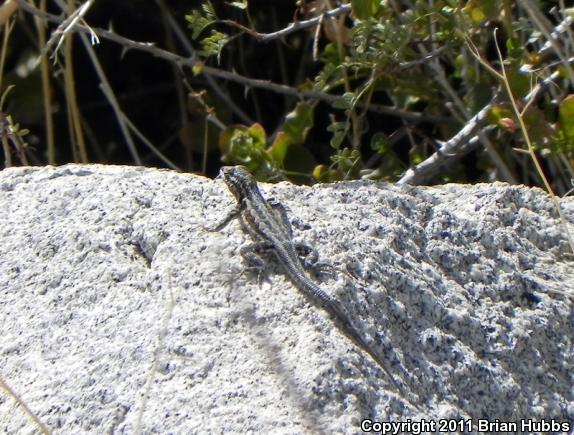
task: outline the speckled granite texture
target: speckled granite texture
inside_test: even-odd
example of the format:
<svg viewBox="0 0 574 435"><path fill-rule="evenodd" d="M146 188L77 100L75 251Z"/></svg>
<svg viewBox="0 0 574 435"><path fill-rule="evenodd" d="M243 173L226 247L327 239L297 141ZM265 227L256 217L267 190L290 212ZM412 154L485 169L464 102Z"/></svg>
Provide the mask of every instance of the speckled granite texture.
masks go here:
<svg viewBox="0 0 574 435"><path fill-rule="evenodd" d="M565 233L551 200L542 190L500 184L450 185L428 188L402 187L370 182L351 182L310 188L285 185L262 185L262 191L285 204L293 224L295 237L316 247L321 260L332 265L337 274L315 277L332 296L339 299L360 330L408 391L404 397L395 391L377 364L340 333L324 312L309 303L281 273L279 265L271 263L262 282L246 270L238 249L249 241L235 221L219 232L207 231L234 206L222 182L174 172L131 167L69 166L9 169L0 172L0 377L50 431L57 434L104 433L361 433L362 421L402 424L421 422L436 425L425 429L438 431L441 418L457 430L490 422L573 425L574 421L574 266ZM8 392L0 390L0 430L9 433L33 433L38 427ZM562 205L570 230L574 232L574 199L564 199Z"/></svg>

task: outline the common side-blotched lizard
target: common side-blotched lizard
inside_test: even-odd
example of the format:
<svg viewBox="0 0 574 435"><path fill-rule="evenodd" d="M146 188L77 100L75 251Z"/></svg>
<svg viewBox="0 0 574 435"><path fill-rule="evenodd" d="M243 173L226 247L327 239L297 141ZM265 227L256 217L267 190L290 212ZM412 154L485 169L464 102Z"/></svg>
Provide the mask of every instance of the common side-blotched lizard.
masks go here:
<svg viewBox="0 0 574 435"><path fill-rule="evenodd" d="M242 249L242 253L253 263L257 258L252 254L254 250L261 251L266 250L272 252L283 267L286 274L293 284L317 305L327 311L343 333L353 341L357 346L370 355L385 372L398 391L402 393L403 391L383 363L381 359L372 349L353 325L339 303L331 297L308 277L298 254L298 248L303 247L293 241L290 227L284 208L279 204L271 203L264 198L260 192L255 179L243 166L230 166L221 168L221 175L228 188L237 200L237 208L218 227L222 227L235 217L239 218L243 229L250 235L255 243L249 247ZM257 261L261 267L262 262Z"/></svg>

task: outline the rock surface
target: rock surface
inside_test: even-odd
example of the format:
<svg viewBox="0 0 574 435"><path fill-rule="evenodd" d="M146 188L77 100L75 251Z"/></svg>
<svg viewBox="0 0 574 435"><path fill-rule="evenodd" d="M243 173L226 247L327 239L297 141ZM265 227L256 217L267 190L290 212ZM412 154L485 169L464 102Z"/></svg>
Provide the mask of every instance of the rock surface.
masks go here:
<svg viewBox="0 0 574 435"><path fill-rule="evenodd" d="M540 190L502 184L452 185L424 188L355 181L311 188L262 184L262 191L285 204L294 227L295 237L316 247L322 261L331 264L338 273L314 278L344 306L356 325L407 391L404 396L395 391L379 365L342 335L323 311L309 304L272 260L262 281L246 270L238 249L249 241L235 220L219 232L207 231L233 208L233 201L222 182L162 170L107 166L12 168L0 172L0 378L43 425L52 433L361 433L361 422L426 422L442 433L439 421L444 418L456 430L490 422L526 424L574 424L574 269L565 232L550 198ZM0 429L7 433L34 433L38 426L9 392L0 389ZM574 199L564 199L562 205L570 231L574 233Z"/></svg>

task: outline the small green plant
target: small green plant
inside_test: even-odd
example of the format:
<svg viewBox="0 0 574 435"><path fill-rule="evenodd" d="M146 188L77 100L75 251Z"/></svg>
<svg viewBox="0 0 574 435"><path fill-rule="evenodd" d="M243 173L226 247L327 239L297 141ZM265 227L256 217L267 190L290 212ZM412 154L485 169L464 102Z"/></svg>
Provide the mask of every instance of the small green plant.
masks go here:
<svg viewBox="0 0 574 435"><path fill-rule="evenodd" d="M543 159L560 159L560 171L551 175L558 178L572 172L573 136L571 114L573 104L567 95L559 95L558 116L545 105L551 98L532 104L530 93L535 85L562 68L564 72L556 79L568 79L570 63L551 61L539 50L549 37L548 29L540 27L549 20L540 10L518 6L511 1L473 0L463 3L455 0L417 1L414 8L400 1L392 3L370 0L352 0L349 5L333 6L330 1L298 2L301 21L315 21L313 35L313 56L319 69L308 73L298 85L299 92L311 91L316 95L333 97L328 108L308 102L293 108L274 135L259 134L258 140L243 141L239 139L254 127L242 127L242 134L225 132L219 142L225 162L247 164L255 167L268 166L271 174L298 172L319 181L361 177L400 180L409 167L423 166L443 143L455 138L476 113L486 107L490 108L489 117L481 118L477 130L493 127L476 169L484 174L478 178L491 179L493 174L501 174L509 181L537 182L536 169L520 174L524 168L523 137L502 82L498 76L503 63L508 85L515 99L522 99L527 108L520 116L533 140L532 152L541 154ZM219 17L211 3L206 2L201 11L193 11L188 17L193 37L201 43L203 63L215 56L218 63L233 51L238 37L267 42L274 34L261 34L254 28L263 18L253 14L247 1L233 7L245 14L244 22ZM329 136L330 154L304 153L311 145L308 141L310 131L321 129L320 137ZM388 106L390 115L404 121L394 130L376 122L373 107ZM439 180L471 181L464 172L452 166L449 171L439 172ZM283 39L296 34L298 21L277 32ZM495 43L504 44L504 53L500 61L490 48ZM290 157L295 150L297 158L302 159L294 166ZM500 28L498 36L493 36L492 28ZM492 64L491 68L484 68L483 59ZM558 53L561 59L569 58L567 53ZM260 124L255 130L265 130ZM478 143L488 138L480 136Z"/></svg>
<svg viewBox="0 0 574 435"><path fill-rule="evenodd" d="M12 157L13 154L17 156L21 164L28 165L28 161L27 154L28 145L23 138L29 133L29 130L20 128L19 124L14 122L9 114L4 112L5 100L8 94L15 86L8 86L0 98L0 141L1 141L5 157L5 167L9 167L13 166Z"/></svg>
<svg viewBox="0 0 574 435"><path fill-rule="evenodd" d="M256 123L250 126L231 126L220 133L219 143L223 162L227 164L245 166L260 179L267 179L273 177L281 177L290 173L294 175L304 173L312 168L313 156L307 150L301 146L305 141L308 133L313 125L313 106L302 102L297 104L293 111L288 113L282 126L282 130L277 133L272 141L268 139L268 135L260 124Z"/></svg>

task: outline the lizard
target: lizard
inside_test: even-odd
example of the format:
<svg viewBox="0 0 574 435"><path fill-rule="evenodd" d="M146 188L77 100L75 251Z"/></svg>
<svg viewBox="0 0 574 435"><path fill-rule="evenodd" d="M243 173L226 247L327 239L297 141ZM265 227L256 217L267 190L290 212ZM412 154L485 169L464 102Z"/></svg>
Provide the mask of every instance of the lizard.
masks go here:
<svg viewBox="0 0 574 435"><path fill-rule="evenodd" d="M286 275L292 283L296 287L315 304L325 310L340 329L357 346L369 355L383 370L393 385L399 392L404 394L402 389L377 354L356 329L338 301L329 296L327 292L308 277L302 264L298 251L310 249L304 245L295 243L292 238L292 231L285 210L281 204L266 200L261 193L256 180L243 166L226 166L221 168L220 175L229 190L235 198L237 203L236 208L215 229L220 229L234 218L238 217L243 230L250 235L255 244L242 248L242 255L258 268L262 267L263 263L252 251L271 251L282 266Z"/></svg>

